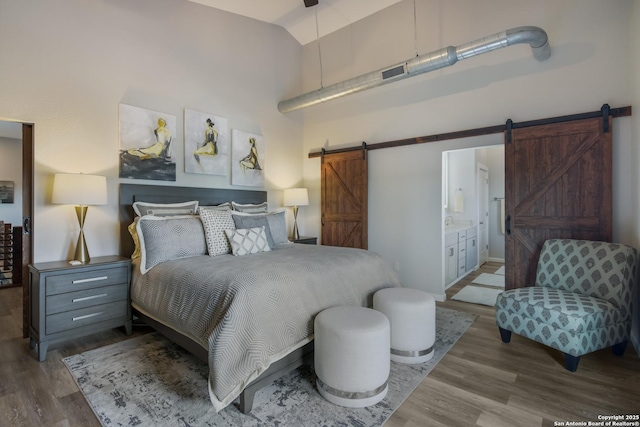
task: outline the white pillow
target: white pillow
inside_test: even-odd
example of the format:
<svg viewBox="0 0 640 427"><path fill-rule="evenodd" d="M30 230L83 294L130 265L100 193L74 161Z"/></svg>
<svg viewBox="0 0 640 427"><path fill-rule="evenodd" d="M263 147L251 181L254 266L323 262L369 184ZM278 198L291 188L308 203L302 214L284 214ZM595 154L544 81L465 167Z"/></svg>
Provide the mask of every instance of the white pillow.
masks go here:
<svg viewBox="0 0 640 427"><path fill-rule="evenodd" d="M137 216L151 215L158 216L189 215L196 215L198 208L198 201L187 201L189 202L173 203L167 204L144 202L134 202L132 206Z"/></svg>
<svg viewBox="0 0 640 427"><path fill-rule="evenodd" d="M217 205L200 206L199 205L198 210L203 209L224 210L229 210L233 209L231 203L227 202Z"/></svg>
<svg viewBox="0 0 640 427"><path fill-rule="evenodd" d="M224 230L230 242L232 249L233 256L239 256L263 252L270 251L270 247L265 234L265 226L243 229L234 229Z"/></svg>
<svg viewBox="0 0 640 427"><path fill-rule="evenodd" d="M231 249L225 230L231 229L232 230L236 228L230 210L200 209L200 216L205 232L208 251L210 256L214 256L231 253Z"/></svg>
<svg viewBox="0 0 640 427"><path fill-rule="evenodd" d="M141 255L140 270L143 275L154 266L165 261L193 256L206 255L207 247L204 230L199 217L195 216L179 216L161 217L150 215L144 215L137 221L136 230L138 235Z"/></svg>

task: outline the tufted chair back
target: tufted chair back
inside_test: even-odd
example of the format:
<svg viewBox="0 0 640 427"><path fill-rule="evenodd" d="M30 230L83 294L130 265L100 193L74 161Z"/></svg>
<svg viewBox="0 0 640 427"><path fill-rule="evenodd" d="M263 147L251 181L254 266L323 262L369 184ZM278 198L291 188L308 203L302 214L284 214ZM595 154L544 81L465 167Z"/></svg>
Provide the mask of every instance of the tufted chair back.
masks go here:
<svg viewBox="0 0 640 427"><path fill-rule="evenodd" d="M584 294L607 301L620 309L623 318L629 318L631 314L632 285L635 279L635 269L637 258L637 251L633 248L625 245L605 242L564 239L553 239L545 241L538 262L535 286L552 288L575 293Z"/></svg>

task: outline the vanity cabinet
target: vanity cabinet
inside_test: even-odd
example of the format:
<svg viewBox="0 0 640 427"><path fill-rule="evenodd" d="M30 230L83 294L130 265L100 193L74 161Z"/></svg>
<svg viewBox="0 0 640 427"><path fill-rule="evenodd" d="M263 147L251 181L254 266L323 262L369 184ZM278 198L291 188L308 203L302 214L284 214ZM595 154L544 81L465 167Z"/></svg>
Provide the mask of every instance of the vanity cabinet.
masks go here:
<svg viewBox="0 0 640 427"><path fill-rule="evenodd" d="M444 259L445 261L445 287L449 286L457 279L461 278L474 269L477 265L478 260L477 241L477 228L471 227L472 228L463 229L453 232L446 232L445 237Z"/></svg>
<svg viewBox="0 0 640 427"><path fill-rule="evenodd" d="M466 233L466 249L465 253L466 261L466 272L472 271L476 266L478 262L477 232L477 228L474 227L467 230Z"/></svg>
<svg viewBox="0 0 640 427"><path fill-rule="evenodd" d="M457 233L450 233L445 235L445 251L444 255L445 263L445 285L449 285L455 280L457 279L458 271L458 237Z"/></svg>

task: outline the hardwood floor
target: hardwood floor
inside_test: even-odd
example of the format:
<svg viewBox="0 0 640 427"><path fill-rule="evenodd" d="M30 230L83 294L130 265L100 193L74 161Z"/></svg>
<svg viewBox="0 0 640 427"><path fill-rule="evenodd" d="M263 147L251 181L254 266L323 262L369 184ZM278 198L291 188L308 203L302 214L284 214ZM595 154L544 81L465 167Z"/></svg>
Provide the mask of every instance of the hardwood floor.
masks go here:
<svg viewBox="0 0 640 427"><path fill-rule="evenodd" d="M439 306L477 314L477 320L387 422L386 427L459 426L553 426L555 421L598 421L597 415L640 414L640 359L631 345L621 359L614 356L607 349L582 357L578 370L574 374L564 370L562 356L559 352L514 334L510 344L502 344L494 321L494 308L449 300ZM87 427L100 425L60 358L129 338L122 328L51 346L45 362L37 362L27 340L21 338L21 288L0 289L0 426L24 426ZM449 298L482 272L493 273L500 264L488 263L446 291ZM148 328L134 326L134 336L149 332Z"/></svg>

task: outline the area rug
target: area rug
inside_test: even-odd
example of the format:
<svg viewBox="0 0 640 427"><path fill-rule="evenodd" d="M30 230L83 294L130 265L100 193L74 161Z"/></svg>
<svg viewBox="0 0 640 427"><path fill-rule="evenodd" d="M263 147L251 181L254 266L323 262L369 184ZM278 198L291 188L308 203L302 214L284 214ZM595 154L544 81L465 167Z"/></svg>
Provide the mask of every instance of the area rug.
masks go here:
<svg viewBox="0 0 640 427"><path fill-rule="evenodd" d="M471 282L474 284L479 284L489 286L496 287L504 289L505 285L505 275L499 275L484 273L482 273Z"/></svg>
<svg viewBox="0 0 640 427"><path fill-rule="evenodd" d="M502 266L497 270L492 274L501 275L505 276L505 266Z"/></svg>
<svg viewBox="0 0 640 427"><path fill-rule="evenodd" d="M451 298L454 300L490 306L495 306L497 296L504 290L469 285L467 285Z"/></svg>
<svg viewBox="0 0 640 427"><path fill-rule="evenodd" d="M475 320L475 315L438 307L436 313L436 339L433 360L417 365L405 365L392 362L387 396L379 404L366 408L345 408L329 403L318 394L312 370L303 366L280 378L256 393L252 412L246 415L238 410L235 403L216 414L209 400L207 385L207 365L157 333L152 333L62 359L91 407L103 426L282 426L381 426L435 366Z"/></svg>

